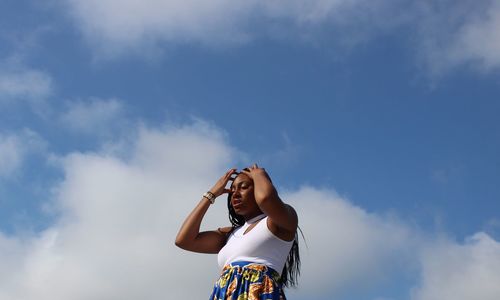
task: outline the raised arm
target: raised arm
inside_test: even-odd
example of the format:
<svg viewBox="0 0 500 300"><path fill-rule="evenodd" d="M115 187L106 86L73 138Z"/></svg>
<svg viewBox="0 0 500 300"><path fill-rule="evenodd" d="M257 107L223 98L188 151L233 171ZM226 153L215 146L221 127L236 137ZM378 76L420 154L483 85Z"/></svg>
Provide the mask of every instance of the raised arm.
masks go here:
<svg viewBox="0 0 500 300"><path fill-rule="evenodd" d="M279 237L285 240L293 240L298 224L298 217L293 207L283 202L280 198L266 171L255 164L253 166L242 172L248 175L254 181L254 193L257 204L262 211L268 216L269 222L268 222L270 230Z"/></svg>
<svg viewBox="0 0 500 300"><path fill-rule="evenodd" d="M225 243L227 234L232 227L227 227L212 231L208 231L200 232L201 223L208 209L211 204L208 198L202 197L199 203L187 217L183 223L176 237L175 244L179 247L186 250L203 253L218 253ZM225 188L229 181L233 180L232 175L237 173L235 169L230 169L221 177L210 191L215 197L217 197L230 191Z"/></svg>

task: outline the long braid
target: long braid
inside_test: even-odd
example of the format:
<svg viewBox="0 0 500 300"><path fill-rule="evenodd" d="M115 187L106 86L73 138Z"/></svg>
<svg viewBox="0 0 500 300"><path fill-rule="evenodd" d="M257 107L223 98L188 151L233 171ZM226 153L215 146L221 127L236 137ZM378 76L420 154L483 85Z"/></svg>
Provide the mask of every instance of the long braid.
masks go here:
<svg viewBox="0 0 500 300"><path fill-rule="evenodd" d="M296 287L298 284L298 278L300 275L300 271L301 263L300 259L299 242L299 238L298 231L304 240L304 236L302 230L298 226L298 230L295 235L292 246L281 274L281 280L282 284L286 287Z"/></svg>
<svg viewBox="0 0 500 300"><path fill-rule="evenodd" d="M227 203L229 215L229 219L232 225L232 230L236 229L236 228L244 225L245 224L245 220L243 216L236 214L236 213L231 203L232 192L231 192L229 193L228 194Z"/></svg>

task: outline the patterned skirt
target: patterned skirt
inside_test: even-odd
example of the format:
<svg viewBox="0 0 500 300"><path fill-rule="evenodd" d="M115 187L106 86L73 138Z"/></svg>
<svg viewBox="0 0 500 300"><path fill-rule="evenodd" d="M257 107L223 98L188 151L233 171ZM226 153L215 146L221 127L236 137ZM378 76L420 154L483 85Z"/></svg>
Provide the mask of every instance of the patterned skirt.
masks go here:
<svg viewBox="0 0 500 300"><path fill-rule="evenodd" d="M279 273L273 269L261 264L249 262L234 262L225 266L220 277L215 284L212 294L208 300L259 300L263 299L282 300L286 300L280 281Z"/></svg>

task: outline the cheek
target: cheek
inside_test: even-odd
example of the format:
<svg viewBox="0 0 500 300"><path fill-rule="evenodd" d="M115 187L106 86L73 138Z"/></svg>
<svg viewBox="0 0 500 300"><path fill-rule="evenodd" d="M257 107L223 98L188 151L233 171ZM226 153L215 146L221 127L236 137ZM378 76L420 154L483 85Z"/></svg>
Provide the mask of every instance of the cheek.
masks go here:
<svg viewBox="0 0 500 300"><path fill-rule="evenodd" d="M255 201L253 190L254 189L250 189L250 190L245 191L245 198L252 201Z"/></svg>

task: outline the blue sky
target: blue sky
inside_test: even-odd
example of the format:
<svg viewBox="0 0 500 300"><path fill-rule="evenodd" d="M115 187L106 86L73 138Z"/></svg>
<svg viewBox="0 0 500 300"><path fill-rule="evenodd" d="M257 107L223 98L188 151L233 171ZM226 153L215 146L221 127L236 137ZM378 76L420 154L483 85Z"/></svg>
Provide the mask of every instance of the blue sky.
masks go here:
<svg viewBox="0 0 500 300"><path fill-rule="evenodd" d="M52 261L53 255L76 264L95 261L93 255L78 258L72 249L88 237L69 239L76 227L87 231L102 210L117 222L121 209L114 210L120 189L111 187L130 183L125 177L161 178L169 182L148 196L160 199L170 185L185 197L175 220L156 231L152 238L172 240L181 219L198 202L197 195L207 189L227 167L243 167L256 161L267 169L282 193L303 209L305 232L312 248L319 239L333 226L347 230L331 236L331 252L344 243L351 250L331 261L332 266L344 260L345 285L314 284L312 278L324 269L311 262L304 280L305 287L291 296L315 299L355 299L444 299L498 298L500 292L494 285L482 282L484 295L478 295L471 278L481 262L488 266L500 265L500 120L500 55L500 5L493 1L404 1L396 5L390 1L250 1L243 3L220 1L201 4L191 1L49 1L45 3L3 0L0 4L0 260L11 261L13 270L37 260L35 267L15 272L21 283L0 282L6 292L0 299L30 299L30 293L60 299L85 289L108 300L123 295L87 280L73 290L60 290L36 276L44 274L56 283L67 270ZM325 199L332 204L324 219L345 209L347 216L316 225L309 222ZM460 281L446 281L436 290L431 277L455 273L459 263L472 261ZM158 257L159 265L189 255L170 248ZM401 253L408 265L379 266L392 253ZM145 284L124 295L152 291L151 300L163 293L156 285ZM108 176L90 186L84 175L94 167ZM74 204L79 195L99 200L90 208ZM158 210L171 210L179 205L169 198L166 204L151 203ZM371 281L363 276L385 274L387 278L357 287L355 283ZM456 295L446 289L465 282L472 286ZM219 224L225 213L222 205L209 224ZM373 260L357 247L377 247ZM481 274L493 279L500 277L498 270L488 269ZM343 233L367 241L350 245ZM144 276L164 273L153 267L144 269ZM146 212L137 216L137 228L149 218ZM454 252L458 260L435 264ZM159 241L147 250L156 253L163 245ZM389 246L378 244L394 232L397 237L388 239ZM348 262L368 258L364 266ZM102 230L102 235L112 239L113 231ZM120 205L134 207L134 198ZM130 194L143 192L140 183ZM106 272L117 271L110 265Z"/></svg>

